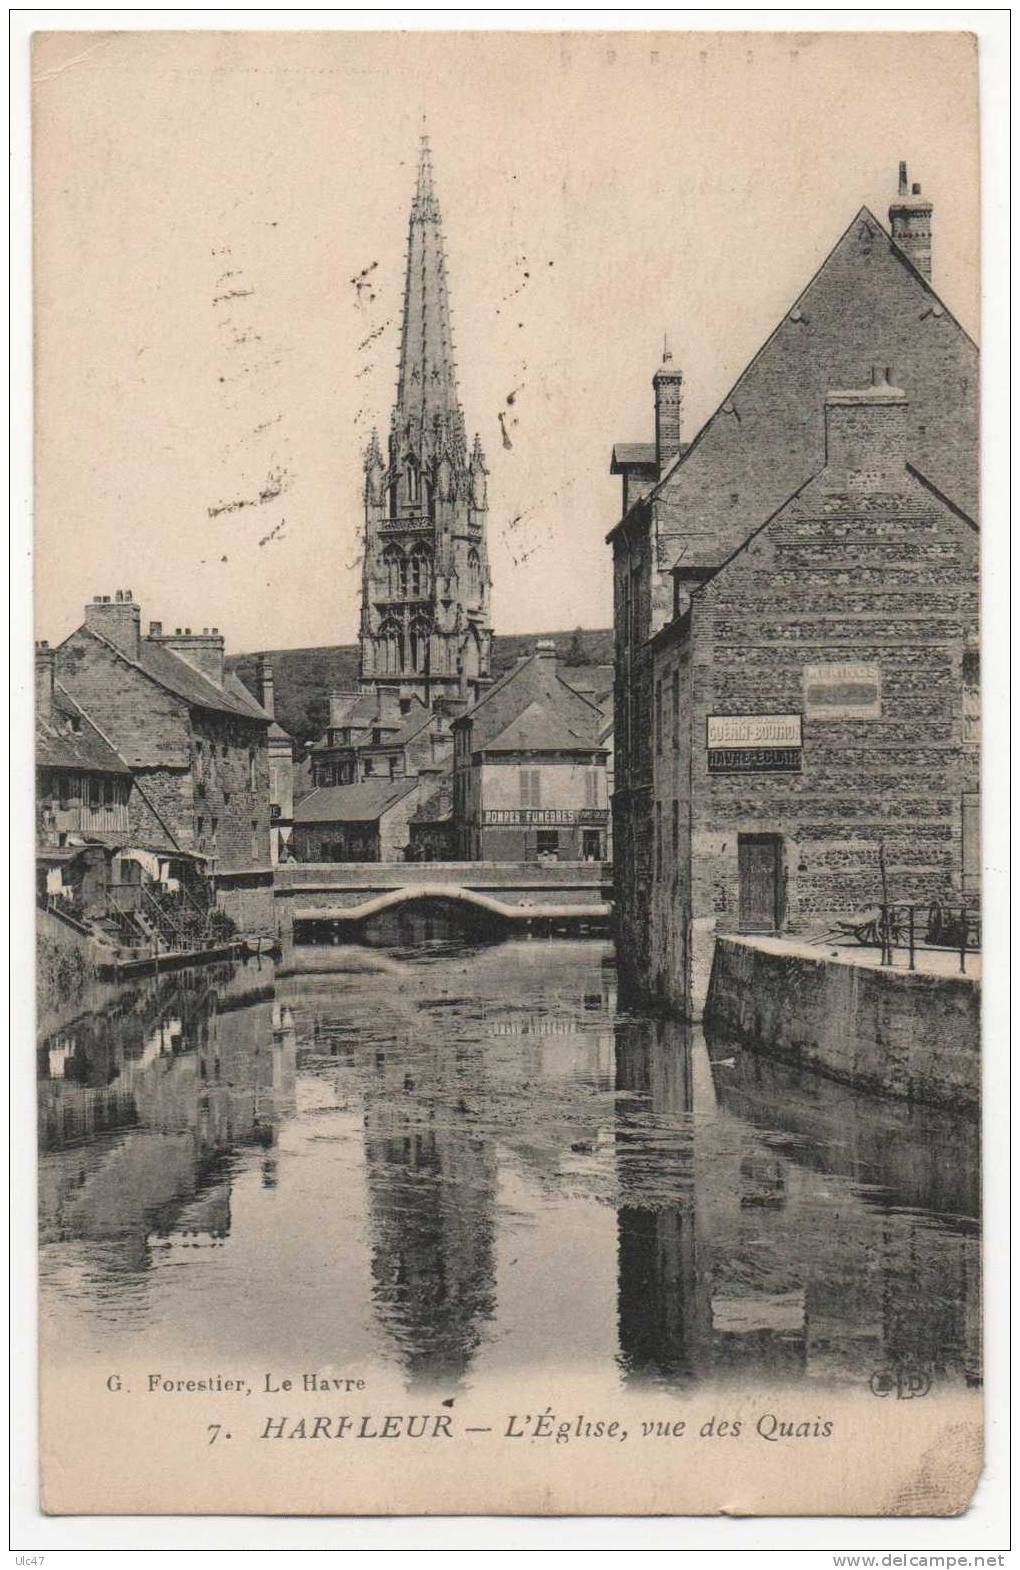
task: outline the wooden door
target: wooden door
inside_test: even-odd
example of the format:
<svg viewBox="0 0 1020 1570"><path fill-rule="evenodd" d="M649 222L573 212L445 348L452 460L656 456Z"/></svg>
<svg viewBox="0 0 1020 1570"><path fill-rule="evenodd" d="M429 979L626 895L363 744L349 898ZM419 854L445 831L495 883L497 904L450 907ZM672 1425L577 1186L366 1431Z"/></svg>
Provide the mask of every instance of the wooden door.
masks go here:
<svg viewBox="0 0 1020 1570"><path fill-rule="evenodd" d="M741 835L738 840L739 892L739 923L741 931L751 933L771 933L776 931L780 923L781 860L781 838L773 835Z"/></svg>

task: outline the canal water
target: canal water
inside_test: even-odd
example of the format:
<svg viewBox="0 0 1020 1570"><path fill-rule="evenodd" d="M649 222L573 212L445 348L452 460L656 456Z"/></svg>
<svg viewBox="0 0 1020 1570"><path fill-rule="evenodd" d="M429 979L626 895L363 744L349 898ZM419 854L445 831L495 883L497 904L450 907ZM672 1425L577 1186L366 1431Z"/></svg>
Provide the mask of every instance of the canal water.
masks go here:
<svg viewBox="0 0 1020 1570"><path fill-rule="evenodd" d="M857 1387L890 1370L921 1370L937 1387L976 1384L980 1369L977 1127L969 1120L868 1098L703 1037L696 1028L628 1013L618 1005L611 945L558 939L479 946L403 920L379 931L368 946L300 948L277 970L263 962L183 973L124 987L38 1046L42 1338L54 1357L114 1368L118 1354L153 1366L376 1368L383 1364L411 1384L467 1389L490 1376L573 1368L685 1390L702 1381Z"/></svg>

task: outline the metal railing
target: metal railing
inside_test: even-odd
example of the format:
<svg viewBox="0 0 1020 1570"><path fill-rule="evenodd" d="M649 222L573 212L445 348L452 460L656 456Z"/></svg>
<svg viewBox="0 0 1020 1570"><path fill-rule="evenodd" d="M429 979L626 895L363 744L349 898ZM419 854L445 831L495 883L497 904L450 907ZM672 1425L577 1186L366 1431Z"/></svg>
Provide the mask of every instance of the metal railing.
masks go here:
<svg viewBox="0 0 1020 1570"><path fill-rule="evenodd" d="M959 971L966 974L966 955L981 951L981 918L979 909L964 905L950 905L936 899L925 905L906 903L882 903L876 916L858 924L840 923L841 935L846 939L868 947L878 947L881 951L881 964L892 966L896 949L907 951L907 969L915 970L917 950L921 948L954 952L959 955Z"/></svg>

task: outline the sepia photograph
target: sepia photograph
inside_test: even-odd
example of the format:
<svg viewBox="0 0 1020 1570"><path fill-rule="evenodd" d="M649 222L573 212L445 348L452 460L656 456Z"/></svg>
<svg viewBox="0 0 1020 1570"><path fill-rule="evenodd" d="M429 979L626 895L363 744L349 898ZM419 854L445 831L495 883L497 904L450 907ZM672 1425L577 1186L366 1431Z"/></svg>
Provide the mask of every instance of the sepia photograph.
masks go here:
<svg viewBox="0 0 1020 1570"><path fill-rule="evenodd" d="M970 1507L983 1469L982 1084L981 198L977 38L967 31L783 30L443 30L47 29L31 36L36 1147L23 1162L37 1195L39 1503L45 1515L958 1517Z"/></svg>

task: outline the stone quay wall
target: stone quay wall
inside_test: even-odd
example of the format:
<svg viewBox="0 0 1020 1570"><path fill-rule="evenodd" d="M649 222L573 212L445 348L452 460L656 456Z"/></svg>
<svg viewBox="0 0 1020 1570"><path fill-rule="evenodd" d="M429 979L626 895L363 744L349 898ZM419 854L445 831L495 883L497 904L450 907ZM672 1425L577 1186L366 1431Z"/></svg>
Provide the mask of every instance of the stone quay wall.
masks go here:
<svg viewBox="0 0 1020 1570"><path fill-rule="evenodd" d="M773 952L739 937L717 936L705 1014L706 1032L872 1092L930 1104L976 1110L980 1097L980 986L975 979L869 967L795 953Z"/></svg>

